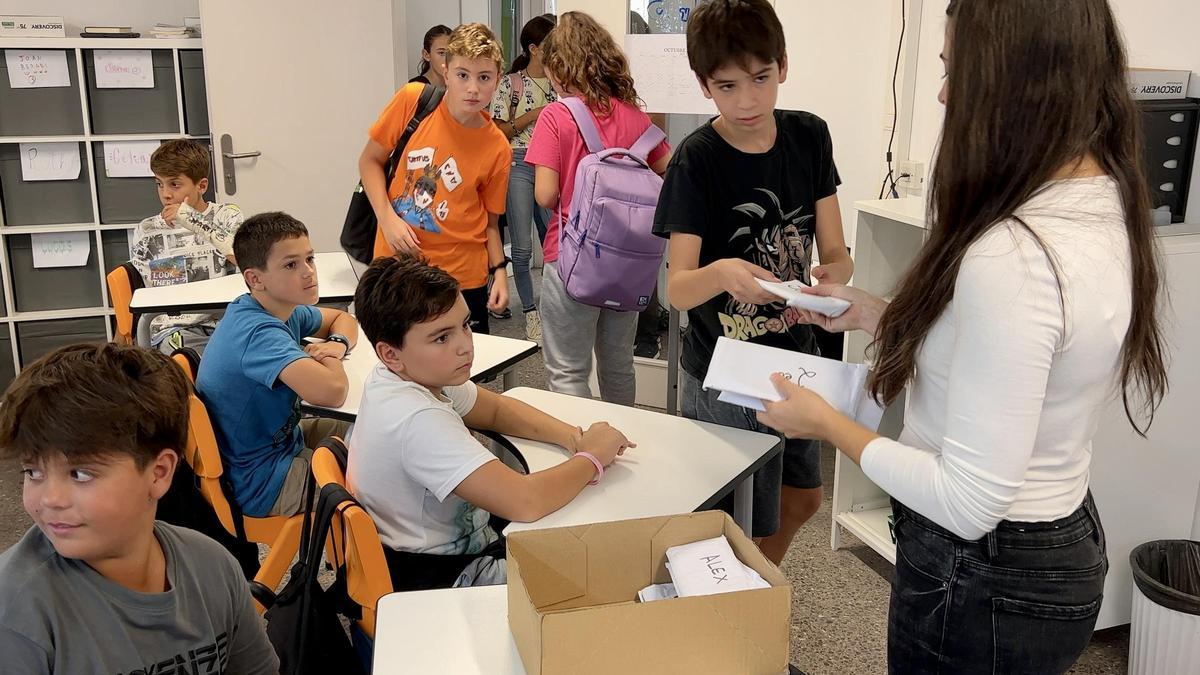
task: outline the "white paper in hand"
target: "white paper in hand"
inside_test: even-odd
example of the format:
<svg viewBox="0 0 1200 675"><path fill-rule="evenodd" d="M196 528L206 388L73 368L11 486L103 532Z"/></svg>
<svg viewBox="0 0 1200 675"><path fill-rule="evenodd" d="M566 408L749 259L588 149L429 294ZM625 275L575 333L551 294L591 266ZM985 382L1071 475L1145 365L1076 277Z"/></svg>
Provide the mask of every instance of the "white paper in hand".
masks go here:
<svg viewBox="0 0 1200 675"><path fill-rule="evenodd" d="M839 298L820 296L804 293L801 289L810 287L801 281L797 280L785 282L772 282L761 279L755 279L761 287L784 300L788 306L811 311L833 318L840 316L851 306L850 302Z"/></svg>
<svg viewBox="0 0 1200 675"><path fill-rule="evenodd" d="M778 401L782 398L769 378L776 372L782 373L793 382L816 392L830 404L865 427L876 431L882 415L882 408L868 395L865 386L869 372L866 365L845 363L812 355L721 337L717 341L703 387L720 391L719 400L759 411L764 411L763 401Z"/></svg>

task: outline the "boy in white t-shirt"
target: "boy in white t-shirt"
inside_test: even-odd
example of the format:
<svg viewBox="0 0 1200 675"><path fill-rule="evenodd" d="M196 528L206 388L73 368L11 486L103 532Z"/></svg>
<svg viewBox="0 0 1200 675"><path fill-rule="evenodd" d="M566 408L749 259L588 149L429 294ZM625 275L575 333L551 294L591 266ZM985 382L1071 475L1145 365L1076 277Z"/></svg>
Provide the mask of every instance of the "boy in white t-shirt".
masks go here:
<svg viewBox="0 0 1200 675"><path fill-rule="evenodd" d="M512 521L534 521L560 508L604 474L602 470L634 443L603 421L581 430L525 404L476 386L469 378L474 355L469 310L453 277L417 258L399 256L377 259L362 276L355 297L359 323L381 362L366 380L358 417L350 441L348 476L351 491L372 516L378 528L396 590L502 583L506 581L503 541L489 523L490 514ZM468 428L495 432L557 444L574 456L555 467L525 476L502 463L473 437Z"/></svg>

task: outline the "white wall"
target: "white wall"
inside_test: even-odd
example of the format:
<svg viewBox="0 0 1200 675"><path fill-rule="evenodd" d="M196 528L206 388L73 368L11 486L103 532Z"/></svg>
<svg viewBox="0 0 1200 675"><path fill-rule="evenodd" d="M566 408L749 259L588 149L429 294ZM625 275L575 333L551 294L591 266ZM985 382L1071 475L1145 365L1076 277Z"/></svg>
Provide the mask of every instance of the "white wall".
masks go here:
<svg viewBox="0 0 1200 675"><path fill-rule="evenodd" d="M838 192L848 244L856 217L854 201L876 198L884 170L886 142L883 126L891 107L890 79L895 50L895 39L892 35L893 7L897 0L859 0L855 2L776 2L776 10L785 29L789 62L788 78L781 89L777 108L809 111L820 116L828 123L833 141L835 160L843 182Z"/></svg>
<svg viewBox="0 0 1200 675"><path fill-rule="evenodd" d="M405 52L408 56L406 64L398 64L398 66L408 66L400 72L407 72L409 78L416 75L421 59L424 34L434 25L443 24L453 29L460 24L462 15L459 2L431 2L423 0L394 0L400 6L394 14L397 21L403 21L406 28L407 44Z"/></svg>
<svg viewBox="0 0 1200 675"><path fill-rule="evenodd" d="M1190 69L1193 73L1189 96L1200 97L1200 48L1196 47L1197 32L1200 28L1200 2L1180 0L1109 0L1124 31L1125 43L1131 66L1179 69ZM926 0L921 25L915 101L912 112L913 129L911 151L912 160L929 163L937 144L943 117L943 108L935 99L941 85L942 67L938 59L945 27L945 0ZM1193 169L1187 222L1200 222L1200 154Z"/></svg>
<svg viewBox="0 0 1200 675"><path fill-rule="evenodd" d="M27 14L62 16L68 37L76 37L83 27L89 25L127 25L149 37L146 33L156 23L182 25L184 16L199 16L199 0L0 0L0 14Z"/></svg>

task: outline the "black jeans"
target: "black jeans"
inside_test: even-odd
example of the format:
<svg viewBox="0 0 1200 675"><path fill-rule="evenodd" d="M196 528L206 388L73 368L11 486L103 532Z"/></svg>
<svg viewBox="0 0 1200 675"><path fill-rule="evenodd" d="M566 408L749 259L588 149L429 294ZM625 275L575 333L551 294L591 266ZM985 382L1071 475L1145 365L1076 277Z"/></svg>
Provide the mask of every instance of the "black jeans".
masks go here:
<svg viewBox="0 0 1200 675"><path fill-rule="evenodd" d="M489 298L489 288L485 286L473 289L463 289L461 292L468 307L471 321L471 328L473 333L490 334L489 319L487 305Z"/></svg>
<svg viewBox="0 0 1200 675"><path fill-rule="evenodd" d="M941 673L1048 674L1066 672L1089 643L1100 610L1105 575L1108 569L1103 528L1090 493L1076 512L1057 521L1036 523L1002 521L995 530L976 542L962 539L893 500L897 546L896 567L889 612L888 655L889 673Z"/></svg>

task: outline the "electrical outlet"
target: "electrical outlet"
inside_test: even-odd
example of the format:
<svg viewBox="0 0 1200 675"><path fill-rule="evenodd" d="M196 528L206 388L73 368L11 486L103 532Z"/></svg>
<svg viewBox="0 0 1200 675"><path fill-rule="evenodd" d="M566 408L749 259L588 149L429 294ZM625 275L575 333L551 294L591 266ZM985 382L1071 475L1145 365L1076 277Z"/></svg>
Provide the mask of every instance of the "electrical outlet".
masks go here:
<svg viewBox="0 0 1200 675"><path fill-rule="evenodd" d="M896 183L898 190L910 196L919 196L923 194L926 177L925 172L925 166L923 162L902 161L898 163L896 172L898 177Z"/></svg>

